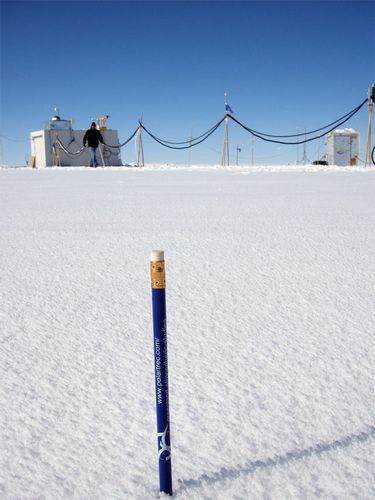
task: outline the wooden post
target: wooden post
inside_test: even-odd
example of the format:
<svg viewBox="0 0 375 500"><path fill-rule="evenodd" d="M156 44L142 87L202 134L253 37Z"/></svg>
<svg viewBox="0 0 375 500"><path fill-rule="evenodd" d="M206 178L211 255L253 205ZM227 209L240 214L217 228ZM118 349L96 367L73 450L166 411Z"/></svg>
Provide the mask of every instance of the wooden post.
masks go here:
<svg viewBox="0 0 375 500"><path fill-rule="evenodd" d="M368 102L368 128L367 141L366 150L365 167L370 166L371 166L371 145L372 121L373 99L371 95Z"/></svg>

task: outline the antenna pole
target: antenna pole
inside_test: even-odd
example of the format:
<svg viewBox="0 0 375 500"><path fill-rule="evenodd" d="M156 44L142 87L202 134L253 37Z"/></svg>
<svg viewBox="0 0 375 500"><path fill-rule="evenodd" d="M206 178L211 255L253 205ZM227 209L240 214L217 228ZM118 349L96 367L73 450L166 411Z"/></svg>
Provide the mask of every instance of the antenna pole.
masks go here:
<svg viewBox="0 0 375 500"><path fill-rule="evenodd" d="M305 165L307 164L307 160L306 147L306 143L305 141L303 144L303 155L302 164ZM305 135L304 137L306 142L306 128L305 129Z"/></svg>
<svg viewBox="0 0 375 500"><path fill-rule="evenodd" d="M225 91L224 96L225 111L226 113L225 124L224 139L222 152L222 156L221 165L224 166L229 166L229 130L228 132L229 126L229 116L227 110L227 94Z"/></svg>
<svg viewBox="0 0 375 500"><path fill-rule="evenodd" d="M137 166L140 167L144 167L144 154L142 136L142 127L143 115L142 115L139 121L138 136L138 141L137 160Z"/></svg>

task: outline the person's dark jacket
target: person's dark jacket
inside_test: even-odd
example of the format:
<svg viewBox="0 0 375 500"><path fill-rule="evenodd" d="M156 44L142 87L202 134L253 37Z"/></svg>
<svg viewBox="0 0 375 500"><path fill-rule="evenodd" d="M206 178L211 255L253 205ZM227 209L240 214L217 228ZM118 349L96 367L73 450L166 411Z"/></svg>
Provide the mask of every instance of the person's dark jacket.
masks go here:
<svg viewBox="0 0 375 500"><path fill-rule="evenodd" d="M83 140L83 144L85 147L86 143L87 143L89 147L92 147L97 148L99 144L100 143L98 142L103 143L103 138L101 134L98 130L94 128L89 128L85 133Z"/></svg>

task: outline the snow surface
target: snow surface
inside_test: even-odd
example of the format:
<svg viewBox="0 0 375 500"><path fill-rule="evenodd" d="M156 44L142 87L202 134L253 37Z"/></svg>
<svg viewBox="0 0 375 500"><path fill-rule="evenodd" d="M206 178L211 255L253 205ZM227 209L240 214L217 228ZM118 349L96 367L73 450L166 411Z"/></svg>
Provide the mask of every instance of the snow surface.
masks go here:
<svg viewBox="0 0 375 500"><path fill-rule="evenodd" d="M166 261L173 483L175 496L181 499L355 499L375 498L375 232L375 172L370 169L313 167L243 168L157 166L145 168L0 169L0 335L0 498L5 499L158 499L158 477L149 260L151 250L164 249Z"/></svg>

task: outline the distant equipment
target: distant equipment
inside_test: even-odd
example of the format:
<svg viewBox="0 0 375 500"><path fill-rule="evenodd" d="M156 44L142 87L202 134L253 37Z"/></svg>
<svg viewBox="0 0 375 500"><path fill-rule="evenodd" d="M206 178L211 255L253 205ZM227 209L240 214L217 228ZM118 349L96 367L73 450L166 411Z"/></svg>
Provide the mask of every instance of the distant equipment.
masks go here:
<svg viewBox="0 0 375 500"><path fill-rule="evenodd" d="M96 120L99 126L99 130L102 131L107 130L107 128L106 124L109 118L109 115L104 115L106 116L98 117Z"/></svg>
<svg viewBox="0 0 375 500"><path fill-rule="evenodd" d="M72 128L72 121L70 120L61 120L61 119L58 115L54 115L50 120L45 128L51 130L71 130Z"/></svg>
<svg viewBox="0 0 375 500"><path fill-rule="evenodd" d="M343 166L355 166L358 164L359 148L359 133L353 129L349 128L347 129L339 129L327 134L326 151L326 156L328 165Z"/></svg>
<svg viewBox="0 0 375 500"><path fill-rule="evenodd" d="M312 162L314 166L315 165L321 165L325 166L328 165L328 162L324 160L316 160Z"/></svg>
<svg viewBox="0 0 375 500"><path fill-rule="evenodd" d="M73 130L73 120L67 120L61 119L55 107L55 114L45 125L44 129L39 131L31 132L30 136L31 142L31 154L30 165L38 168L52 166L88 166L90 161L88 148L82 149L83 143L83 138L86 130ZM101 160L102 166L121 166L120 148L103 146L100 145L101 153L97 155ZM106 123L109 117L108 116L98 118L99 127L103 136L104 142L112 146L119 144L118 132L107 128Z"/></svg>

